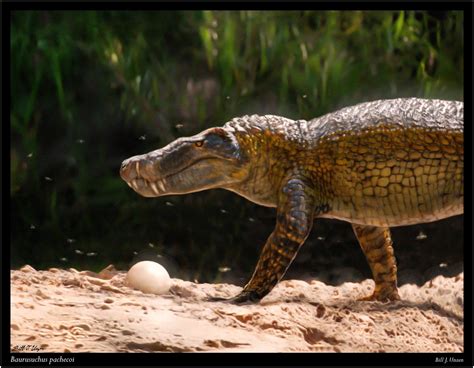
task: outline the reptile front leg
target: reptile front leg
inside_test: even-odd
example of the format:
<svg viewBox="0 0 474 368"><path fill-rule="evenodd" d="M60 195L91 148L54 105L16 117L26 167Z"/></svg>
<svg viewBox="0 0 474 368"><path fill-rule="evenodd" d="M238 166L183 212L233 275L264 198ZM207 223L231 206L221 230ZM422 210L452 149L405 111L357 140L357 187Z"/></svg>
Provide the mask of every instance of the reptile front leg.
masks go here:
<svg viewBox="0 0 474 368"><path fill-rule="evenodd" d="M375 289L372 295L360 299L360 300L371 301L376 300L380 301L393 300L400 300L397 288L397 268L389 228L385 227L365 226L352 224L353 229L370 266L375 282Z"/></svg>
<svg viewBox="0 0 474 368"><path fill-rule="evenodd" d="M277 211L277 222L274 230L267 240L259 259L252 277L240 294L230 299L214 298L210 300L215 301L225 300L237 304L256 302L268 294L284 275L289 266L309 234L312 226L315 209L314 192L302 178L291 178L284 186L279 195Z"/></svg>

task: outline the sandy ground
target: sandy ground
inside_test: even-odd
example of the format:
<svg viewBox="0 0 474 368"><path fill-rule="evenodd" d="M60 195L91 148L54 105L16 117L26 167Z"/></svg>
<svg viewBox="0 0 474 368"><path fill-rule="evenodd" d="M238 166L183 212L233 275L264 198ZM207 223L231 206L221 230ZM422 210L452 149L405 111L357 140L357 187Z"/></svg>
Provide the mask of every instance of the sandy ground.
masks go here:
<svg viewBox="0 0 474 368"><path fill-rule="evenodd" d="M463 272L452 278L437 277L420 287L408 284L399 288L402 301L387 303L355 301L360 297L370 294L373 288L373 281L367 280L361 283L345 283L338 287L328 286L320 281L284 280L266 297L259 304L238 306L220 302L206 302L206 296L235 296L242 288L228 284L198 284L173 278L170 293L160 296L146 294L128 287L125 282L126 273L116 271L110 266L98 274L88 271L53 269L38 272L28 265L11 272L11 346L13 350L25 345L27 349L45 352L111 352L252 351L267 352L282 351L345 352L463 352Z"/></svg>

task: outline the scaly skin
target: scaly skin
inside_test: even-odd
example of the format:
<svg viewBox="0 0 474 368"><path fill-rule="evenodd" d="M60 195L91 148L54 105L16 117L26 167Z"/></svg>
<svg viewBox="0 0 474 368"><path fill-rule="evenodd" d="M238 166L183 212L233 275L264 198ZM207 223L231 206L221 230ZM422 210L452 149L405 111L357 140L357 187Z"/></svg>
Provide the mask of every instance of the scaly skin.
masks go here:
<svg viewBox="0 0 474 368"><path fill-rule="evenodd" d="M254 302L267 295L283 276L310 232L314 217L334 218L350 222L371 268L375 282L375 292L362 300L398 300L397 273L389 227L429 222L463 213L463 102L411 98L407 99L381 100L348 107L309 121L301 120L296 121L276 116L246 116L232 120L220 128L211 128L190 138L180 138L161 149L125 160L121 168L121 177L142 196L153 197L172 194L183 194L214 188L223 188L234 192L258 204L277 208L277 219L275 228L265 244L253 275L240 294L230 300L235 303Z"/></svg>

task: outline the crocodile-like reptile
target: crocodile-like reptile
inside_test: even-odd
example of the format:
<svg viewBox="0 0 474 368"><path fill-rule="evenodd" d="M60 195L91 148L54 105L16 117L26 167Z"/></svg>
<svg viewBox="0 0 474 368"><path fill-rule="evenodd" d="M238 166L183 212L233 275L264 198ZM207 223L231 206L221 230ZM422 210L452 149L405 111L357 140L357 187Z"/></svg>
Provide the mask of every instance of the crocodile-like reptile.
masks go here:
<svg viewBox="0 0 474 368"><path fill-rule="evenodd" d="M397 270L389 227L430 222L463 213L463 102L408 98L372 101L348 107L312 120L293 120L273 115L236 117L221 127L211 128L191 137L179 138L165 147L143 155L131 157L122 163L120 174L129 186L144 197L183 194L215 188L230 190L260 205L277 208L276 226L264 246L252 277L240 294L228 300L235 303L256 302L269 293L282 277L310 232L314 218L334 218L350 222L371 268L375 284L374 294L362 299L383 301L400 299L397 288Z"/></svg>

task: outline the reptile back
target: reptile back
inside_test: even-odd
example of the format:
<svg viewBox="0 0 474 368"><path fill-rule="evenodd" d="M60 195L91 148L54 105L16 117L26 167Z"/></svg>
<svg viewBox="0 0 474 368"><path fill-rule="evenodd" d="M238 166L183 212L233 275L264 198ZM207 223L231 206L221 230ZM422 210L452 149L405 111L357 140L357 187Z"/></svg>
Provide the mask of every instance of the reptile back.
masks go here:
<svg viewBox="0 0 474 368"><path fill-rule="evenodd" d="M397 99L376 101L349 107L308 122L308 133L314 143L310 160L315 168L311 173L317 192L327 200L330 210L321 217L337 218L359 224L378 226L396 226L433 221L463 213L463 191L464 187L463 164L464 151L463 138L463 102L414 99Z"/></svg>

